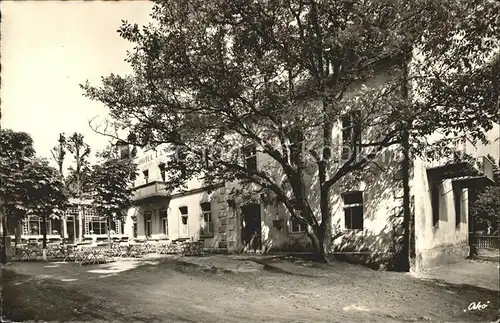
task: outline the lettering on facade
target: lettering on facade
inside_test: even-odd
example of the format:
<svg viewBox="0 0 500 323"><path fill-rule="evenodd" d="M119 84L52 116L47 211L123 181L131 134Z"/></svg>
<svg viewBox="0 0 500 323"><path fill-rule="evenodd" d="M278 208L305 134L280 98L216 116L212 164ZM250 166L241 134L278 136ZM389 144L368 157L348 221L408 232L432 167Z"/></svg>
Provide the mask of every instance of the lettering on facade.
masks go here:
<svg viewBox="0 0 500 323"><path fill-rule="evenodd" d="M166 151L167 152L165 148L157 148L157 150L151 152L138 160L137 164L139 165L143 165L152 161L162 156L166 155Z"/></svg>

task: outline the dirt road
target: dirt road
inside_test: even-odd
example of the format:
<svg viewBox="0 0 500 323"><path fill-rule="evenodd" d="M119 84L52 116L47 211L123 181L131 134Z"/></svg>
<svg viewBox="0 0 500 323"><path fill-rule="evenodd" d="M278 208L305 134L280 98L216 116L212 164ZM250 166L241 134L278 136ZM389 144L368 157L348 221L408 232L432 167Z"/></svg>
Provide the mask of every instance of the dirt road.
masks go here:
<svg viewBox="0 0 500 323"><path fill-rule="evenodd" d="M498 292L469 285L458 285L429 279L423 280L407 274L374 271L363 267L344 263L336 263L326 268L312 268L281 262L282 266L264 266L251 261L241 261L241 265L235 260L228 261L233 267L226 264L215 266L217 260L203 264L191 264L180 259L154 259L135 261L123 261L110 265L83 267L67 264L17 263L4 270L2 279L4 316L15 321L33 320L56 321L82 320L86 321L205 322L314 322L403 322L431 321L442 322L491 322L498 314ZM486 308L467 310L472 302L486 304Z"/></svg>

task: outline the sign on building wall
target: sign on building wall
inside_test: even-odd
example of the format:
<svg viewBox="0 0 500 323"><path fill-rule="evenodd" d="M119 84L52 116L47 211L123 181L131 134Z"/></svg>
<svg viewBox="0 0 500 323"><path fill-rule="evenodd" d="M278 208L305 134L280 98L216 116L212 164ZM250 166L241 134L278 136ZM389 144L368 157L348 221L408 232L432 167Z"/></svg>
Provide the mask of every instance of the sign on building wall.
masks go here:
<svg viewBox="0 0 500 323"><path fill-rule="evenodd" d="M138 155L137 161L136 163L140 166L148 163L160 157L168 155L167 154L166 146L162 145L155 148L157 149L154 150L150 150L139 156Z"/></svg>

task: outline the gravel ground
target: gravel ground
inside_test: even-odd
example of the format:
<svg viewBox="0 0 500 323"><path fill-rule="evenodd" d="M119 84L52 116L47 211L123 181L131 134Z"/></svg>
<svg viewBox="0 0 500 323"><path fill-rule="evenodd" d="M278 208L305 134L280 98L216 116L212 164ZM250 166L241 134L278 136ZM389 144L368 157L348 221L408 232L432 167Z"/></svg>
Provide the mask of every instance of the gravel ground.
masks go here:
<svg viewBox="0 0 500 323"><path fill-rule="evenodd" d="M93 266L81 266L65 263L14 263L3 270L2 277L4 317L17 321L35 320L52 321L111 321L214 322L375 322L417 322L421 321L450 322L491 322L497 318L499 305L498 291L472 285L474 278L460 283L441 280L435 272L419 277L408 274L375 271L360 266L342 263L319 266L293 259L246 259L241 257L213 256L198 258L153 258L137 260L122 260L113 264ZM472 261L467 266L469 273L478 276L480 271L489 271L484 279L491 279L491 268ZM482 309L467 309L472 301L487 305ZM454 271L449 268L445 275L450 276ZM467 271L461 274L467 277Z"/></svg>

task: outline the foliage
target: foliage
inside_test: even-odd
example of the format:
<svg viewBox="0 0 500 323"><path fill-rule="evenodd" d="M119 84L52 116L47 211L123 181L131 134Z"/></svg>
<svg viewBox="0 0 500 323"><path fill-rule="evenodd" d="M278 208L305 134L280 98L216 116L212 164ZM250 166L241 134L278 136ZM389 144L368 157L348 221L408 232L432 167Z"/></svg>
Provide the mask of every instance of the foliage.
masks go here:
<svg viewBox="0 0 500 323"><path fill-rule="evenodd" d="M500 226L500 167L494 162L494 176L495 184L484 188L477 192L472 191L472 197L470 204L470 217L474 231L483 231L487 232L489 227L492 233L498 233ZM494 159L489 155L490 160L494 161Z"/></svg>
<svg viewBox="0 0 500 323"><path fill-rule="evenodd" d="M79 196L80 193L82 198L86 198L90 197L92 188L91 185L92 185L91 178L92 166L89 162L85 160L80 168L80 174L78 174L75 168L71 167L68 168L68 173L64 179L65 185L67 191L70 196ZM81 194L79 191L78 182L79 178L81 182Z"/></svg>
<svg viewBox="0 0 500 323"><path fill-rule="evenodd" d="M240 191L268 190L284 205L291 215L303 223L316 251L324 256L329 239L331 215L329 194L334 184L354 172L367 167L373 155L392 145L399 144L404 129L410 129L415 154L421 154L428 135L440 130L450 133L466 133L473 140L484 140L483 131L490 129L498 113L491 93L498 93L493 77L499 64L484 65L492 59L488 55L498 44L498 3L489 1L414 1L388 0L365 2L328 0L324 1L283 0L265 1L250 0L180 1L166 0L155 3L152 15L154 22L144 28L124 22L118 33L137 47L127 57L135 73L123 77L113 74L104 78L102 86L82 85L86 95L107 105L116 127L130 131L128 142L142 146L164 145L174 157L168 167L170 188L183 187L188 179L202 175L206 184L243 180ZM240 149L249 144L255 145L260 160L258 169L249 171L244 162L246 151ZM334 134L346 113L352 113L350 139L341 141ZM312 184L320 193L320 211L314 211L315 204L303 188ZM346 149L350 152L344 159L340 153ZM467 88L470 76L475 81Z"/></svg>
<svg viewBox="0 0 500 323"><path fill-rule="evenodd" d="M16 223L25 215L27 202L27 193L25 188L26 178L25 168L29 165L31 159L35 153L33 146L33 140L29 134L22 132L18 132L8 129L0 129L0 195L4 200L7 216L13 219Z"/></svg>
<svg viewBox="0 0 500 323"><path fill-rule="evenodd" d="M28 204L28 213L36 215L54 218L58 218L62 215L67 204L67 198L64 193L64 184L60 175L56 169L50 166L47 160L35 158L29 163L29 167L24 170L25 176L25 181L24 185L26 189Z"/></svg>
<svg viewBox="0 0 500 323"><path fill-rule="evenodd" d="M93 206L100 215L112 220L120 220L123 216L123 211L127 209L131 205L132 185L136 175L135 170L136 167L130 159L120 159L116 156L108 155L102 161L94 166L90 175L90 181L92 189Z"/></svg>
<svg viewBox="0 0 500 323"><path fill-rule="evenodd" d="M46 221L52 218L60 218L63 214L68 205L68 200L65 194L65 189L60 172L49 165L48 161L44 159L33 158L24 170L23 173L24 180L22 184L21 189L25 192L27 201L26 206L26 214L35 215L41 217L44 223L42 227L43 242L43 247L45 250L47 242Z"/></svg>

